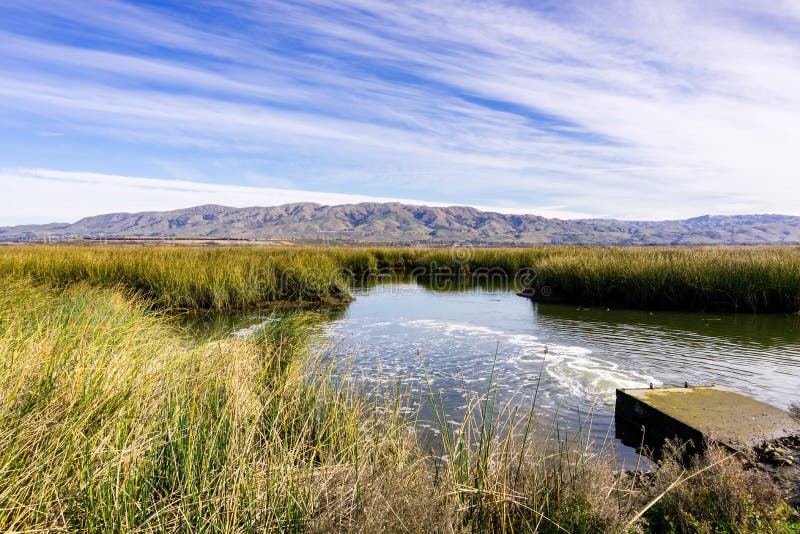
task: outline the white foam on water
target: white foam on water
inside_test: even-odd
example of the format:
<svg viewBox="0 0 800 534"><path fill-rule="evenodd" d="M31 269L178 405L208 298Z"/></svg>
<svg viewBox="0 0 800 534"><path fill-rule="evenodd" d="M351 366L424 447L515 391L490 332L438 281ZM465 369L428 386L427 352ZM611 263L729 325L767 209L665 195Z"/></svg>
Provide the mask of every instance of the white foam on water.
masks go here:
<svg viewBox="0 0 800 534"><path fill-rule="evenodd" d="M417 327L439 330L448 335L467 335L485 338L490 337L504 345L516 346L516 354L508 359L508 363L518 365L526 372L530 372L531 364L544 364L544 369L548 376L573 395L591 399L598 399L607 404L613 403L616 389L646 387L651 383L661 385L660 381L649 375L622 368L616 363L592 356L592 351L584 347L544 343L537 336L526 334L507 334L502 331L478 325L464 323L429 320L412 320L400 324L404 326Z"/></svg>
<svg viewBox="0 0 800 534"><path fill-rule="evenodd" d="M448 335L467 334L479 335L484 336L491 335L495 336L504 334L504 332L487 327L465 323L447 322L423 319L424 320L413 320L400 323L401 326L423 328L442 330L444 334Z"/></svg>
<svg viewBox="0 0 800 534"><path fill-rule="evenodd" d="M545 371L562 386L573 394L592 399L596 398L607 404L613 404L616 388L638 388L647 387L649 383L660 384L662 383L651 376L633 371L621 369L617 364L599 359L572 357L557 358L545 364Z"/></svg>
<svg viewBox="0 0 800 534"><path fill-rule="evenodd" d="M649 375L627 369L623 369L616 363L592 356L592 351L584 347L541 343L540 341L525 340L523 336L516 336L513 342L520 345L520 352L515 363L530 369L531 364L544 365L544 371L562 387L574 395L592 399L598 398L607 405L613 403L616 388L637 388L646 387L651 383L661 385L660 381Z"/></svg>
<svg viewBox="0 0 800 534"><path fill-rule="evenodd" d="M620 367L617 363L598 358L586 347L547 343L530 334L505 332L499 329L468 323L426 319L395 322L370 323L364 327L373 326L380 327L394 325L405 328L422 329L422 339L430 338L430 344L449 343L441 337L469 340L500 341L502 362L517 369L521 375L537 376L542 364L545 373L559 389L572 395L609 404L613 403L616 388L647 387L649 383L662 384L658 380L649 375ZM472 374L458 378L461 382L474 385L485 382L489 377L479 375L489 373L489 369L476 368ZM343 324L336 322L326 328L327 334L339 337L343 335L359 337L356 333L342 331ZM431 384L454 377L439 369L433 368L427 377ZM400 373L415 374L412 367L396 363ZM400 357L407 357L404 352L399 352Z"/></svg>

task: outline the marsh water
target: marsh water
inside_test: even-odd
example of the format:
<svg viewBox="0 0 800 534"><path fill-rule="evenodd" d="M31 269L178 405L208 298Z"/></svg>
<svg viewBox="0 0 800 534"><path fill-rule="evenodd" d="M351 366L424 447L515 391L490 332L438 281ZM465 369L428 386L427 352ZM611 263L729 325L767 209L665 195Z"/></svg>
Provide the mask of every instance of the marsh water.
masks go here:
<svg viewBox="0 0 800 534"><path fill-rule="evenodd" d="M385 384L399 385L409 395L410 408L420 410L420 425L434 434L438 432L430 405L431 394L454 422L461 419L470 399L496 390L498 403L527 408L535 400L537 410L562 432L580 429L598 443L614 439L613 416L615 389L680 384L718 384L783 408L800 400L800 316L650 312L542 304L518 296L509 288L469 288L459 291L435 291L413 283L394 283L353 290L356 300L344 309L332 312L323 325L320 346L331 357L347 363L349 375L367 392L386 391ZM241 334L264 319L255 313L227 320L226 327ZM633 451L617 443L619 455L632 457Z"/></svg>

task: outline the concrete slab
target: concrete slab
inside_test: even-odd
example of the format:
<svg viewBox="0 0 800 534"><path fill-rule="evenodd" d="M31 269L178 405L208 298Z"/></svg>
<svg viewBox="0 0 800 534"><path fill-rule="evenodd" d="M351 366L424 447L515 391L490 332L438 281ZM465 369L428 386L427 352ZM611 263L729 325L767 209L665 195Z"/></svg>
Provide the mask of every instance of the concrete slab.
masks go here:
<svg viewBox="0 0 800 534"><path fill-rule="evenodd" d="M765 441L800 434L800 423L793 419L788 412L738 393L716 386L617 390L617 402L615 412L619 437L629 444L637 438L652 447L657 447L666 439L677 438L682 441L691 442L694 448L700 449L706 441L712 441L736 450L759 445Z"/></svg>

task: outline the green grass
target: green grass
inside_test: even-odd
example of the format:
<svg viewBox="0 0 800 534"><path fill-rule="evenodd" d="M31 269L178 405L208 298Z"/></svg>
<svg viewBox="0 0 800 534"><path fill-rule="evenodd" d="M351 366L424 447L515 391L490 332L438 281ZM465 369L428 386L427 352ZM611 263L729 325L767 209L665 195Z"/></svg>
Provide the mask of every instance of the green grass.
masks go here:
<svg viewBox="0 0 800 534"><path fill-rule="evenodd" d="M360 483L367 485L377 461L392 460L392 475L401 478L420 469L423 461L414 459L414 442L391 413L379 421L367 415L371 409L348 390L332 387L326 375L299 361L311 324L305 315L282 320L251 340L228 339L194 348L140 301L133 301L123 292L78 285L62 291L39 287L26 281L3 279L0 289L0 523L3 531L165 532L188 531L301 531L323 521L345 522L358 515L361 505L351 500ZM331 511L321 494L336 489L339 482L352 494L344 495Z"/></svg>
<svg viewBox="0 0 800 534"><path fill-rule="evenodd" d="M407 398L396 396L367 402L345 377L333 376L306 346L317 319L304 313L274 321L249 339L230 338L198 345L174 327L166 314L129 290L59 279L53 287L24 277L0 276L0 530L12 532L331 532L528 532L617 532L647 528L680 531L720 524L735 532L787 531L789 513L769 482L745 471L735 459L688 479L676 463L666 463L653 479L644 484L614 471L613 457L579 439L534 441L535 407L498 406L492 387L472 401L458 433L449 435L450 425L439 410L447 458L433 456L419 448L413 420L403 416ZM702 504L720 501L713 509Z"/></svg>
<svg viewBox="0 0 800 534"><path fill-rule="evenodd" d="M432 287L450 288L455 281L533 289L538 300L633 308L708 311L797 313L800 309L800 247L603 248L599 247L545 247L524 249L422 248L330 248L262 249L224 248L208 249L143 247L135 248L27 246L0 248L0 274L28 277L35 281L63 288L79 281L95 286L126 288L163 309L246 309L282 303L306 304L346 302L349 298L348 287L354 283L368 283L379 275L392 274L415 278Z"/></svg>
<svg viewBox="0 0 800 534"><path fill-rule="evenodd" d="M793 247L759 248L622 249L579 249L545 258L536 265L538 273L534 287L540 291L543 286L548 286L553 300L644 309L672 309L706 311L794 313L800 311L800 248Z"/></svg>
<svg viewBox="0 0 800 534"><path fill-rule="evenodd" d="M110 288L120 287L133 292L162 309L209 309L224 310L253 308L280 302L295 303L343 302L348 298L348 282L331 256L304 251L275 251L220 249L204 250L197 249L73 247L11 247L0 250L0 274L29 278L37 282L59 287L81 282L94 286Z"/></svg>

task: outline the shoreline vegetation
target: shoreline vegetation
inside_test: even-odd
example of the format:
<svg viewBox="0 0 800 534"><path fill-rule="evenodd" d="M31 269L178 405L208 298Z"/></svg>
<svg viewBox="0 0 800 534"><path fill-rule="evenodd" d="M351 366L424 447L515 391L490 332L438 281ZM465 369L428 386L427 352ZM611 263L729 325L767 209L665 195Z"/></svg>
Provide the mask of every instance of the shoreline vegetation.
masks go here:
<svg viewBox="0 0 800 534"><path fill-rule="evenodd" d="M85 247L40 245L0 247L0 275L22 276L58 287L82 281L98 286L126 288L162 309L205 310L230 310L262 307L277 303L302 304L344 303L350 300L349 287L404 276L435 287L464 283L507 285L525 292L538 301L655 310L761 313L796 313L800 311L800 247L707 247L685 248L544 247L521 249L474 249L466 246L443 249L409 248L220 248L206 249L145 247L139 248Z"/></svg>
<svg viewBox="0 0 800 534"><path fill-rule="evenodd" d="M0 526L4 531L156 532L786 532L798 532L797 518L768 477L715 448L686 469L673 454L651 474L619 472L608 446L587 442L581 435L535 440L536 406L500 406L491 389L472 398L466 418L454 426L437 410L444 455L421 449L405 395L364 395L345 377L331 375L331 364L307 345L316 323L307 312L282 316L246 338L233 337L198 344L170 320L176 310L240 310L276 302L346 302L354 277L401 271L411 273L420 266L457 267L474 274L487 265L516 274L522 284L567 266L575 270L589 257L586 249L508 251L367 249L234 250L70 248L49 246L3 248L0 255ZM769 249L741 259L733 250L698 249L699 258L664 251L635 253L639 273L651 273L654 266L673 263L672 280L683 262L700 261L719 290L766 274L780 286L765 294L766 286L747 286L732 299L757 305L780 294L782 306L794 302L791 270L800 255L795 249ZM614 249L603 252L601 262L621 261Z"/></svg>

